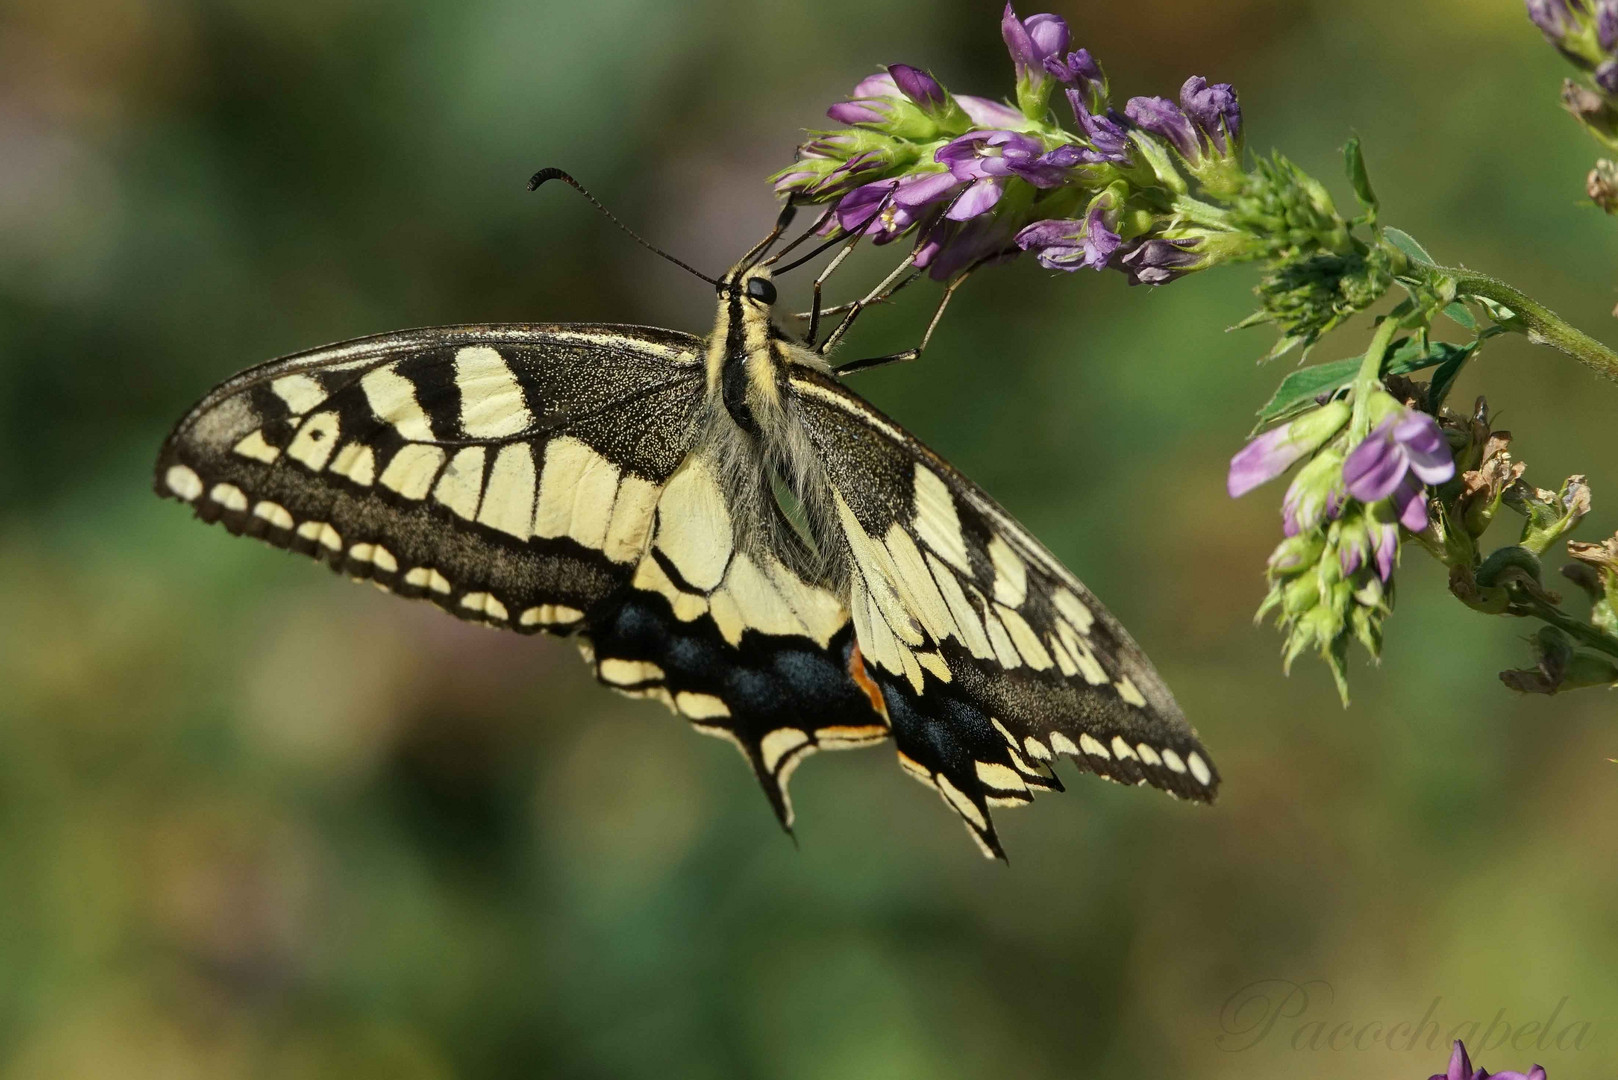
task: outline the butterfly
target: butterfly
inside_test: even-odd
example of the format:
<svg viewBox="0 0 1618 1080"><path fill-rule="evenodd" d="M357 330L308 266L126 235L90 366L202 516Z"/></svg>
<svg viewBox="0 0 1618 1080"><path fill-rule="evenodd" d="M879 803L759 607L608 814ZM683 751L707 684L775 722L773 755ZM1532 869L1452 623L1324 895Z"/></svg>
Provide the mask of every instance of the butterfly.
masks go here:
<svg viewBox="0 0 1618 1080"><path fill-rule="evenodd" d="M157 494L187 503L201 520L310 556L341 573L495 628L573 638L603 685L665 704L703 732L732 740L754 772L783 828L793 828L788 778L812 752L894 742L902 769L937 792L989 857L1005 857L990 812L1063 787L1052 767L1060 757L1105 778L1211 803L1219 776L1169 690L1127 632L1074 575L975 484L848 387L818 351L780 328L771 315L778 296L764 252L781 226L719 279L714 330L706 337L656 328L571 323L464 325L386 333L287 356L250 369L219 385L182 418L162 447L154 473Z"/></svg>

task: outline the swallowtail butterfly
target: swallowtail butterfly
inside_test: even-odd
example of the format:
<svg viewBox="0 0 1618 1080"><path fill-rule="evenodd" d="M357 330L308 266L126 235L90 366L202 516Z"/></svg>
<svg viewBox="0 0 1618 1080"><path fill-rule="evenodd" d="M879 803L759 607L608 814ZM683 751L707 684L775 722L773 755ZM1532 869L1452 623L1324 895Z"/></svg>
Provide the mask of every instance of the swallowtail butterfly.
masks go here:
<svg viewBox="0 0 1618 1080"><path fill-rule="evenodd" d="M605 686L662 702L704 732L732 740L755 773L784 828L792 828L788 777L813 752L894 741L901 767L943 797L987 855L1003 857L989 808L1029 803L1035 792L1063 788L1051 766L1062 755L1101 777L1212 801L1219 777L1173 697L1132 638L1073 575L976 485L842 383L816 352L774 325L775 287L757 249L719 280L715 329L707 338L662 329L594 324L468 325L394 332L300 353L252 368L217 387L181 420L162 448L154 476L158 494L188 503L200 519L317 558L341 573L496 628L572 637Z"/></svg>

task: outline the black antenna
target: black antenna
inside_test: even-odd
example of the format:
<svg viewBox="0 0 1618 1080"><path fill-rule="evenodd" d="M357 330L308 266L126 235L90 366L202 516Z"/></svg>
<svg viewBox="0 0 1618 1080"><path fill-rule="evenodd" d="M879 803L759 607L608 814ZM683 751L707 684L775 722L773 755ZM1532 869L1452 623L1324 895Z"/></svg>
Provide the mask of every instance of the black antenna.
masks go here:
<svg viewBox="0 0 1618 1080"><path fill-rule="evenodd" d="M688 264L655 246L640 236L620 220L568 173L558 168L545 168L535 173L528 183L528 190L534 191L549 180L561 180L577 191L605 216L638 243L647 249L716 287L720 284L717 279L704 274Z"/></svg>

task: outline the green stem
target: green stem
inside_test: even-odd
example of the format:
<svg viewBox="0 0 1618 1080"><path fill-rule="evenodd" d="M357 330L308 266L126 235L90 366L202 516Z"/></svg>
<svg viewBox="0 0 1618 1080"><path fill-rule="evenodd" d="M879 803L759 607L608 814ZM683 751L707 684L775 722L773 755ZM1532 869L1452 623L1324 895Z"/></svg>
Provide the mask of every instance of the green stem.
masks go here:
<svg viewBox="0 0 1618 1080"><path fill-rule="evenodd" d="M1353 411L1350 429L1350 445L1354 445L1363 440L1370 430L1369 405L1374 390L1381 377L1382 366L1389 346L1401 325L1401 320L1391 315L1383 318L1376 329L1353 385Z"/></svg>
<svg viewBox="0 0 1618 1080"><path fill-rule="evenodd" d="M1489 276L1458 268L1432 267L1433 271L1452 280L1458 297L1471 297L1487 299L1511 309L1520 324L1508 327L1524 332L1531 342L1550 346L1568 355L1609 380L1618 381L1618 353L1567 323L1546 307L1512 286Z"/></svg>
<svg viewBox="0 0 1618 1080"><path fill-rule="evenodd" d="M1518 609L1513 613L1531 615L1560 629L1583 644L1618 659L1618 641L1587 623L1580 622L1540 600L1532 599L1525 606L1526 610Z"/></svg>

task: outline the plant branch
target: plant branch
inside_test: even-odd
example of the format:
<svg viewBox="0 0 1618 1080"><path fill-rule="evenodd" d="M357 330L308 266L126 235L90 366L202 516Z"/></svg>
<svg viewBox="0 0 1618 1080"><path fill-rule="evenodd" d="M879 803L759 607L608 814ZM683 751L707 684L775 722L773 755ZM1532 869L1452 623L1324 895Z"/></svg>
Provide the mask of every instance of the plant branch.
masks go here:
<svg viewBox="0 0 1618 1080"><path fill-rule="evenodd" d="M1459 268L1435 267L1430 270L1451 280L1459 298L1480 298L1509 308L1516 318L1506 322L1507 328L1524 332L1531 342L1550 346L1570 356L1607 379L1618 382L1618 353L1564 321L1548 308L1512 286L1490 276Z"/></svg>

